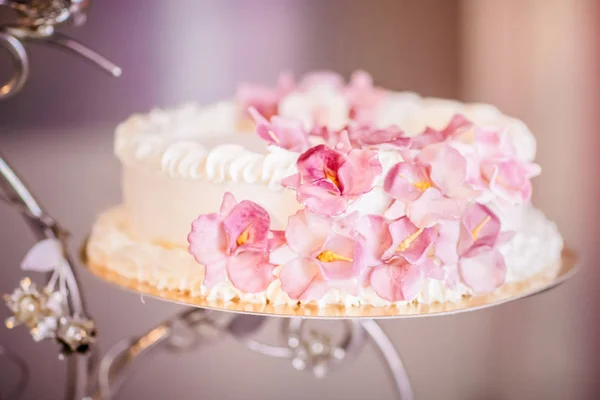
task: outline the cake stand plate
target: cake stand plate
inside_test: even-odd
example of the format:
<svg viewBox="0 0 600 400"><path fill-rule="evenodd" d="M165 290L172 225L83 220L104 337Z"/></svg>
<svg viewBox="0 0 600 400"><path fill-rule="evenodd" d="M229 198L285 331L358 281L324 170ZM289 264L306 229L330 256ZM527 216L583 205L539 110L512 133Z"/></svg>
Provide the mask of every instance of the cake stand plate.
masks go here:
<svg viewBox="0 0 600 400"><path fill-rule="evenodd" d="M564 282L575 274L577 270L577 256L573 250L565 248L562 253L561 259L556 265L550 266L541 273L527 280L505 284L495 292L491 294L466 297L455 303L436 303L430 304L412 303L383 307L367 306L355 307L333 306L319 307L312 305L294 306L250 303L237 300L233 300L228 302L211 300L180 291L172 290L161 290L148 284L122 276L102 265L97 265L88 261L84 252L83 260L88 270L94 275L121 288L140 294L185 305L213 310L268 316L314 318L344 319L365 318L369 319L380 318L410 318L453 314L487 308L541 293L550 289Z"/></svg>

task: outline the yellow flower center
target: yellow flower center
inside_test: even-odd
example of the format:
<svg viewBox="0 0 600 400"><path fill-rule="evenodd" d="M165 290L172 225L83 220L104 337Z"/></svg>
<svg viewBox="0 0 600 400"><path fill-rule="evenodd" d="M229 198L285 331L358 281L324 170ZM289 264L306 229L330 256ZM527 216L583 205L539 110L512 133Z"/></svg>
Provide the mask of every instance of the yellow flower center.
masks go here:
<svg viewBox="0 0 600 400"><path fill-rule="evenodd" d="M338 261L353 262L353 259L344 256L329 250L324 250L316 257L319 261L324 262L331 262Z"/></svg>
<svg viewBox="0 0 600 400"><path fill-rule="evenodd" d="M396 252L399 252L406 251L410 246L420 235L424 230L422 227L402 241L397 248Z"/></svg>
<svg viewBox="0 0 600 400"><path fill-rule="evenodd" d="M324 170L326 178L330 180L336 187L340 188L340 183L337 176L334 172L329 170Z"/></svg>
<svg viewBox="0 0 600 400"><path fill-rule="evenodd" d="M249 238L250 234L250 229L248 228L242 232L237 238L236 240L236 244L239 246L241 246L247 242Z"/></svg>
<svg viewBox="0 0 600 400"><path fill-rule="evenodd" d="M474 240L475 241L479 235L484 226L491 220L491 217L490 216L486 216L483 221L474 228L471 233L473 241Z"/></svg>
<svg viewBox="0 0 600 400"><path fill-rule="evenodd" d="M429 181L418 181L413 183L413 186L417 188L418 190L423 191L424 191L432 186L431 182ZM406 179L407 179L403 174L399 174L400 177Z"/></svg>
<svg viewBox="0 0 600 400"><path fill-rule="evenodd" d="M413 183L413 186L417 188L418 190L423 191L424 191L432 186L430 182L428 181L421 181Z"/></svg>

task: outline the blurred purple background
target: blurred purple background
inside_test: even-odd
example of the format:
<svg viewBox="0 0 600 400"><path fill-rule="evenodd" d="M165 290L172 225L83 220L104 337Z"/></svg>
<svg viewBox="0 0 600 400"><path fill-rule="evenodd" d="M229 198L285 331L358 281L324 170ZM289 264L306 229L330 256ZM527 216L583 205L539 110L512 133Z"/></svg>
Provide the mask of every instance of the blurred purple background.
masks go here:
<svg viewBox="0 0 600 400"><path fill-rule="evenodd" d="M243 0L97 0L84 27L64 30L123 67L124 76L116 81L71 55L31 45L32 75L23 93L0 105L0 149L31 186L49 211L73 232L72 247L77 251L98 212L120 201L120 168L112 153L113 127L131 114L190 101L208 102L231 96L240 81L274 82L281 69L290 69L298 74L315 69L333 69L345 75L358 68L370 71L378 85L429 95L492 103L527 122L538 139L538 160L544 171L535 181L534 202L556 221L570 246L579 251L584 265L577 278L546 294L486 311L423 320L385 321L382 325L404 357L418 399L591 399L600 397L596 379L600 368L599 274L597 269L600 210L597 205L600 162L593 152L600 144L597 128L600 118L600 3L593 0L423 0L419 1ZM293 370L285 361L253 354L232 340L185 354L156 356L143 365L126 385L118 398L237 399L392 399L392 389L372 348L368 347L358 359L321 381ZM120 291L81 272L90 310L100 328L99 344L103 352L122 337L141 334L180 307L148 299L143 305L138 296ZM0 329L0 344L23 356L32 368L32 378L24 399L57 399L62 395L65 372L52 343L34 344L22 329ZM22 275L17 266L33 240L19 216L3 205L0 209L0 294L13 290ZM0 77L8 75L8 59L0 56ZM276 326L272 322L263 334L274 337ZM0 386L10 384L7 374L0 371ZM0 318L8 317L8 310L0 306Z"/></svg>

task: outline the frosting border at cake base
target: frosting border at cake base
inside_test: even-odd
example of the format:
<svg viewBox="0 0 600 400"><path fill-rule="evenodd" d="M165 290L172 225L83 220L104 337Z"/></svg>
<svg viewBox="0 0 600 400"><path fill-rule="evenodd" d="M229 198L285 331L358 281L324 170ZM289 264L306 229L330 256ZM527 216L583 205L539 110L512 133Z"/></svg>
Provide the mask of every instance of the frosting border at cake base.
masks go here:
<svg viewBox="0 0 600 400"><path fill-rule="evenodd" d="M564 248L561 256L526 279L506 283L492 294L471 296L467 293L447 293L449 301L440 302L434 298L427 303L422 301L401 302L385 305L374 301L370 304L353 304L348 299L326 296L326 302L302 304L292 300L279 290L277 279L267 292L256 294L243 294L231 287L220 287L209 290L202 286L203 268L189 254L186 249L158 243L138 242L128 231L126 215L122 207L116 207L100 216L84 249L84 261L90 271L103 279L139 293L189 305L219 310L283 316L324 317L411 317L467 311L495 305L531 295L549 288L567 279L574 270L577 258L572 251Z"/></svg>

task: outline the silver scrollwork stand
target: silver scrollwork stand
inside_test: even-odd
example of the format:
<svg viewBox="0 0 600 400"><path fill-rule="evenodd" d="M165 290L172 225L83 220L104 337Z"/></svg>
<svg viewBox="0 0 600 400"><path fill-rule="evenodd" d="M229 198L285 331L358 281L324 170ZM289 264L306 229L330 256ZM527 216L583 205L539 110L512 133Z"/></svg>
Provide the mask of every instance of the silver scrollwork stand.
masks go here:
<svg viewBox="0 0 600 400"><path fill-rule="evenodd" d="M197 345L231 336L251 350L267 356L290 360L295 369L311 371L317 378L323 378L333 369L357 356L365 346L365 336L369 337L385 362L394 385L396 398L400 400L413 400L413 394L408 376L400 358L390 340L376 322L371 319L349 319L339 320L344 326L344 334L339 343L333 343L328 335L306 329L307 320L302 318L280 318L252 315L210 311L202 308L191 308L159 324L142 335L138 337L124 339L115 344L105 355L100 364L93 394L93 399L106 399L115 395L135 365L137 360L159 351L175 352L194 349ZM281 320L281 337L282 345L271 345L256 341L252 337L267 318Z"/></svg>
<svg viewBox="0 0 600 400"><path fill-rule="evenodd" d="M5 300L15 315L6 322L9 328L17 324L27 325L33 337L37 340L48 338L56 339L64 347L59 358L66 358L68 374L65 395L66 399L82 399L86 397L89 374L93 369L95 357L93 321L88 318L73 262L66 246L68 232L46 213L28 188L0 153L0 199L16 209L23 216L38 240L51 239L60 244L64 258L64 265L60 265L60 273L48 274L46 286L40 290L26 277L12 295L6 295ZM29 42L50 45L63 48L81 56L115 76L120 76L121 70L105 58L81 44L55 30L56 25L68 22L79 26L85 21L87 11L91 4L91 0L0 0L3 10L13 9L17 17L16 22L0 26L0 46L8 50L13 62L13 75L6 83L0 84L0 100L5 100L21 91L29 76L30 66L25 44ZM21 382L26 382L28 373L26 367L19 357L8 349L0 347L0 357L11 360L21 371ZM65 298L48 290L55 285L58 280ZM19 385L10 395L10 399L17 398L23 387ZM60 307L49 311L51 302Z"/></svg>

